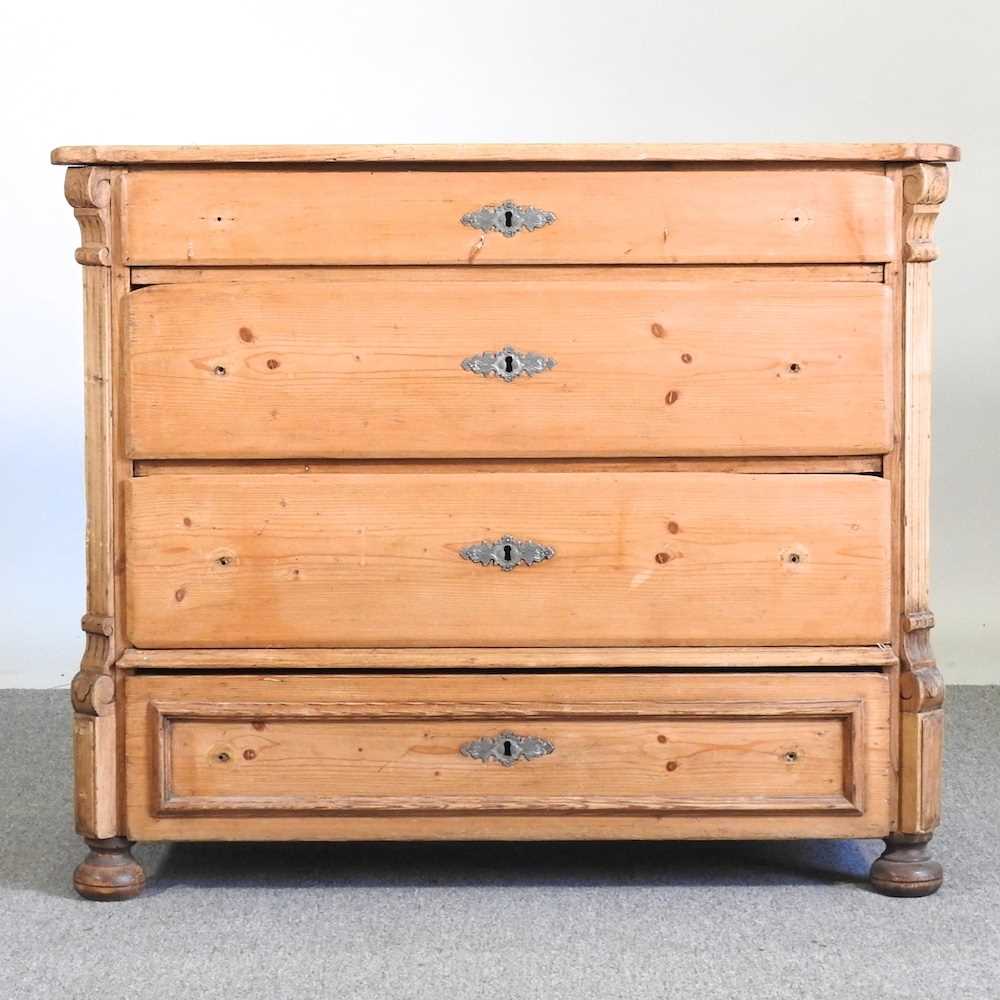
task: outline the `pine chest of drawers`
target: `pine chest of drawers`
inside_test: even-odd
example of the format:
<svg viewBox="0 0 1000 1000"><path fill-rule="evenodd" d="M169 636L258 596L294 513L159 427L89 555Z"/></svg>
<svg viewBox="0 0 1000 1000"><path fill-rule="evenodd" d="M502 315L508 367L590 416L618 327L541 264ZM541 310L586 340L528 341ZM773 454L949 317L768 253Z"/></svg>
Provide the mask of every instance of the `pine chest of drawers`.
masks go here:
<svg viewBox="0 0 1000 1000"><path fill-rule="evenodd" d="M74 684L77 827L91 848L74 881L88 898L125 898L141 891L144 874L129 852L132 840L887 838L871 880L883 892L922 896L942 882L926 846L938 819L942 685L927 642L927 513L932 226L946 193L950 145L68 148L55 151L80 228L85 289L88 576L85 655Z"/></svg>

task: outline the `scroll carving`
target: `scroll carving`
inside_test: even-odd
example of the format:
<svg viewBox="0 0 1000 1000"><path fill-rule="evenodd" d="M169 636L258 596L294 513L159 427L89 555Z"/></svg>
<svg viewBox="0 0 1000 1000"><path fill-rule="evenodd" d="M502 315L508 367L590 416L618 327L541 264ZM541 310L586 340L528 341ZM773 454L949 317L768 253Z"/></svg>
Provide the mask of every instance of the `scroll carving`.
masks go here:
<svg viewBox="0 0 1000 1000"><path fill-rule="evenodd" d="M935 222L948 192L948 173L945 164L916 162L902 171L904 285L903 346L903 450L902 545L903 598L900 636L899 719L900 751L897 835L926 835L938 825L940 813L940 778L942 754L944 685L932 652L929 635L935 621L927 608L929 585L929 489L930 475L932 299L930 265L939 255L933 238Z"/></svg>
<svg viewBox="0 0 1000 1000"><path fill-rule="evenodd" d="M907 168L903 175L903 196L906 208L906 223L904 239L904 260L913 263L928 263L937 259L939 250L933 241L933 230L941 207L947 196L949 187L948 170L944 164L918 163Z"/></svg>
<svg viewBox="0 0 1000 1000"><path fill-rule="evenodd" d="M96 717L111 715L114 709L115 689L113 677L109 674L102 674L82 670L74 677L71 687L71 699L74 710L78 714Z"/></svg>
<svg viewBox="0 0 1000 1000"><path fill-rule="evenodd" d="M81 626L86 635L86 644L79 671L71 682L71 698L74 710L79 713L96 717L109 714L113 711L115 691L114 679L111 672L114 658L114 651L112 640L114 632L113 621L110 617L87 614L82 619Z"/></svg>
<svg viewBox="0 0 1000 1000"><path fill-rule="evenodd" d="M909 713L921 713L942 707L944 696L944 685L942 676L936 664L929 637L930 630L934 624L933 615L928 611L922 611L903 615L902 650L903 669L900 676L900 694L902 711Z"/></svg>
<svg viewBox="0 0 1000 1000"><path fill-rule="evenodd" d="M929 633L933 625L933 616L926 610L905 613L902 620L901 669L899 680L901 756L899 778L899 832L905 834L928 834L938 825L940 818L940 779L942 763L944 685L930 646Z"/></svg>
<svg viewBox="0 0 1000 1000"><path fill-rule="evenodd" d="M76 252L76 260L84 266L84 336L87 534L87 612L80 623L87 639L78 674L71 686L74 707L86 715L104 715L113 698L113 664L115 656L114 523L113 331L111 308L111 253L112 171L104 167L74 167L66 171L65 194L79 224L82 245ZM97 683L96 676L107 675L108 683Z"/></svg>
<svg viewBox="0 0 1000 1000"><path fill-rule="evenodd" d="M114 170L98 167L73 167L66 172L65 193L80 227L81 244L74 257L83 266L86 475L87 525L86 529L87 611L82 621L86 642L79 670L71 683L73 713L76 829L85 837L101 839L120 835L119 755L115 664L120 639L116 625L116 477L114 384L115 324L112 214Z"/></svg>
<svg viewBox="0 0 1000 1000"><path fill-rule="evenodd" d="M105 168L88 168L80 167L67 170L65 185L65 197L72 207L81 231L81 246L75 251L75 258L81 265L109 267L111 262L110 240L111 171Z"/></svg>

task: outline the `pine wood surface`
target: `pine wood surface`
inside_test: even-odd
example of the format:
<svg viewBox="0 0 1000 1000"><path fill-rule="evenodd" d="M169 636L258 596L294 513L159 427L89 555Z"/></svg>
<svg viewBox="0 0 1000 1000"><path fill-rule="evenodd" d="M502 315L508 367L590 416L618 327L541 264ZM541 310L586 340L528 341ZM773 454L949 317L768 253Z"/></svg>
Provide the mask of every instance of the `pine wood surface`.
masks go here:
<svg viewBox="0 0 1000 1000"><path fill-rule="evenodd" d="M274 669L316 670L343 669L426 669L430 668L531 670L561 668L700 668L725 669L794 668L876 667L891 671L899 661L889 645L868 646L700 647L551 647L490 649L486 648L368 648L128 649L117 662L122 669L142 668L159 670Z"/></svg>
<svg viewBox="0 0 1000 1000"><path fill-rule="evenodd" d="M886 679L876 674L792 675L761 674L741 677L572 675L471 678L457 676L279 677L136 676L128 680L127 750L134 763L129 790L131 834L149 838L173 818L181 816L195 837L229 815L239 816L244 831L305 830L296 814L310 817L314 836L337 832L334 815L386 813L384 836L392 836L392 814L465 814L480 831L505 813L568 814L576 819L572 837L602 835L591 816L730 814L738 828L741 815L769 815L772 825L796 825L798 814L820 829L885 822L889 768ZM506 767L462 755L461 746L495 731L539 736L553 744L553 753Z"/></svg>
<svg viewBox="0 0 1000 1000"><path fill-rule="evenodd" d="M471 269L466 265L422 265L252 266L222 265L209 267L171 266L133 267L130 272L133 286L191 283L242 282L257 284L264 282L292 283L369 281L393 283L409 281L425 284L433 282L467 282L483 284L543 279L547 282L602 282L613 285L630 280L660 285L694 281L723 281L733 283L766 281L883 282L884 264L710 264L661 266L656 264L634 266L623 264L612 267L585 265L533 264Z"/></svg>
<svg viewBox="0 0 1000 1000"><path fill-rule="evenodd" d="M671 806L760 811L763 798L774 811L855 810L854 803L844 795L844 729L852 717L849 706L823 705L822 716L772 720L728 716L674 720L648 709L650 717L597 719L571 720L545 718L546 704L534 706L541 717L519 721L515 729L537 733L557 747L552 757L503 769L472 762L458 752L462 746L512 725L506 717L454 721L447 716L399 721L376 716L378 722L271 716L265 708L265 730L247 718L187 718L185 705L176 716L170 703L160 709L171 723L166 753L170 761L169 792L160 809L176 813L224 811L471 811L481 807L496 811L664 811ZM667 764L684 758L675 780ZM656 741L664 728L670 733L663 745ZM222 714L228 706L211 705ZM752 800L744 793L753 784Z"/></svg>
<svg viewBox="0 0 1000 1000"><path fill-rule="evenodd" d="M926 849L939 818L943 683L929 643L928 559L933 229L958 149L942 144L643 145L591 146L61 147L52 159L70 164L65 191L80 225L85 299L87 546L86 648L72 690L77 827L92 848L75 881L90 898L126 898L143 888L127 839L476 839L888 837L872 877L879 891L923 896L940 886L941 870ZM557 753L507 769L461 758L456 746L506 727L545 727ZM507 384L461 371L460 359L508 345L556 357L556 368ZM554 546L555 558L507 573L461 559L460 547L506 534ZM461 214L507 199L555 213L555 222L510 238L461 225Z"/></svg>
<svg viewBox="0 0 1000 1000"><path fill-rule="evenodd" d="M888 491L881 479L865 476L731 476L708 473L548 474L440 475L159 476L132 480L128 508L129 639L139 648L218 646L313 646L736 645L873 644L888 639ZM462 547L506 535L555 547L555 559L506 572L460 558Z"/></svg>
<svg viewBox="0 0 1000 1000"><path fill-rule="evenodd" d="M878 143L650 143L527 144L250 145L212 146L185 145L173 146L63 146L52 151L52 162L58 164L266 164L325 163L488 162L647 162L890 161L956 161L961 154L956 146L944 143L884 142Z"/></svg>
<svg viewBox="0 0 1000 1000"><path fill-rule="evenodd" d="M120 569L120 467L117 376L122 372L116 310L119 269L110 266L118 241L120 174L105 168L67 170L64 192L79 225L81 240L74 257L82 266L83 287L85 496L86 500L86 608L80 624L87 638L80 666L70 685L73 709L74 809L76 830L85 837L100 838L114 835L119 827L120 762L114 661L124 648L119 622L121 576Z"/></svg>
<svg viewBox="0 0 1000 1000"><path fill-rule="evenodd" d="M206 284L150 287L128 296L129 454L136 458L431 457L694 455L839 455L880 453L891 448L891 297L883 286L869 283L745 283L549 282L537 278L479 287L468 283ZM462 369L462 360L510 346L552 358L555 368L508 382Z"/></svg>
<svg viewBox="0 0 1000 1000"><path fill-rule="evenodd" d="M933 229L950 185L946 166L918 164L904 169L902 176L904 219L903 259L905 271L902 343L904 356L903 399L903 479L901 533L902 557L902 606L899 816L900 829L907 834L929 834L940 822L940 781L943 747L943 679L935 661L928 637L934 622L929 605L929 582L931 423L931 382L933 311L931 265L938 255Z"/></svg>
<svg viewBox="0 0 1000 1000"><path fill-rule="evenodd" d="M162 168L128 172L124 264L135 265L314 264L665 263L881 263L892 258L898 236L893 230L893 186L881 172L845 168L750 170L740 169L640 171L626 175L607 171L374 171L336 172L308 170L261 171L232 169L197 171ZM484 233L461 222L463 214L507 200L556 215L549 225L509 237L497 232Z"/></svg>

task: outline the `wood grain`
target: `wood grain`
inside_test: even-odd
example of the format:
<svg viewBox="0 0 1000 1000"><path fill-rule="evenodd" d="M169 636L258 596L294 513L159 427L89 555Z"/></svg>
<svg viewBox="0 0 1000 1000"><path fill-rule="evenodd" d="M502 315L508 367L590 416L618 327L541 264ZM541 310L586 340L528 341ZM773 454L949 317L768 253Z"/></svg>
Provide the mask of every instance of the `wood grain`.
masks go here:
<svg viewBox="0 0 1000 1000"><path fill-rule="evenodd" d="M191 476L150 477L132 480L128 522L129 636L136 647L360 646L777 645L875 644L888 639L888 490L881 480L866 476L733 476L704 473L559 474L496 475ZM460 559L460 548L507 534L555 547L556 558L507 573Z"/></svg>
<svg viewBox="0 0 1000 1000"><path fill-rule="evenodd" d="M927 832L935 829L940 821L941 775L942 766L944 712L940 707L919 713L901 713L901 759L903 763L900 775L900 807L899 828L904 831Z"/></svg>
<svg viewBox="0 0 1000 1000"><path fill-rule="evenodd" d="M934 620L929 610L929 577L931 437L931 376L933 316L931 265L939 254L933 238L935 222L948 192L948 172L944 164L912 166L903 172L904 229L903 252L905 267L903 347L904 353L903 413L902 584L901 693L903 697L900 730L899 830L906 834L930 833L939 823L944 686L931 649L929 635Z"/></svg>
<svg viewBox="0 0 1000 1000"><path fill-rule="evenodd" d="M62 146L51 152L53 164L233 164L454 162L458 163L547 162L656 162L879 161L956 160L961 156L957 147L946 143L883 142L879 143L705 143L542 144L407 144L351 145L110 146Z"/></svg>
<svg viewBox="0 0 1000 1000"><path fill-rule="evenodd" d="M904 568L904 613L923 612L929 608L929 573L931 445L931 387L933 312L931 264L938 254L933 242L933 226L948 191L947 169L942 165L904 175L904 196L907 206L904 248L905 264L904 363Z"/></svg>
<svg viewBox="0 0 1000 1000"><path fill-rule="evenodd" d="M886 263L884 270L885 283L893 297L893 335L891 364L893 379L893 449L883 457L882 476L889 485L891 499L891 619L893 623L892 648L898 655L901 651L899 626L902 602L903 438L903 351L904 273L902 240L895 260ZM899 731L899 668L889 672L891 688L891 711L893 766L898 777L900 744ZM895 210L894 228L902 234L904 207L902 173L904 168L897 164L888 164L885 175L893 182ZM898 780L893 789L892 813L899 815Z"/></svg>
<svg viewBox="0 0 1000 1000"><path fill-rule="evenodd" d="M837 455L882 453L891 447L890 378L891 296L882 285L863 283L746 283L554 282L538 279L490 285L489 291L468 283L403 282L177 285L146 288L129 295L129 452L135 458L432 457L698 455ZM554 358L556 368L510 382L462 370L462 359L509 346Z"/></svg>
<svg viewBox="0 0 1000 1000"><path fill-rule="evenodd" d="M300 811L304 812L517 811L525 812L760 811L791 812L860 811L844 785L845 767L850 764L850 728L858 713L857 703L819 705L814 713L803 707L798 718L770 717L781 705L757 706L755 716L732 715L717 705L676 718L657 706L614 706L612 718L551 718L549 704L539 704L513 722L509 712L475 719L453 719L446 705L439 715L409 719L319 717L286 712L273 716L270 707L213 705L217 718L200 718L200 708L154 703L164 721L162 760L170 764L158 812L183 813ZM461 755L462 746L506 732L512 725L518 733L538 736L556 747L552 755L503 768Z"/></svg>
<svg viewBox="0 0 1000 1000"><path fill-rule="evenodd" d="M123 650L122 635L117 629L119 605L118 536L119 496L116 404L119 349L114 269L110 266L117 243L117 221L111 208L120 183L120 173L103 168L74 168L67 171L64 191L80 227L81 243L74 257L83 266L84 402L86 533L86 611L80 622L87 639L79 670L70 685L73 708L74 799L76 830L90 839L111 837L119 833L119 745L114 662Z"/></svg>
<svg viewBox="0 0 1000 1000"><path fill-rule="evenodd" d="M152 820L140 817L130 806L129 834L144 841L311 841L328 842L401 841L406 842L643 840L654 841L687 840L705 841L871 838L885 837L891 823L881 808L856 817L842 813L765 815L729 812L671 813L635 813L627 815L519 814L428 814L424 813L312 815L308 814L268 815L165 816Z"/></svg>
<svg viewBox="0 0 1000 1000"><path fill-rule="evenodd" d="M881 867L930 892L923 845L939 821L943 683L929 643L928 579L931 330L934 227L958 150L945 144L746 145L178 147L62 147L53 159L73 164L65 190L80 224L86 307L87 647L72 689L77 826L93 848L76 881L90 895L131 895L142 883L125 839L501 839L893 837ZM508 728L552 738L556 753L509 770L460 757L463 742ZM507 345L559 356L556 369L506 385L460 372L458 360ZM555 559L507 573L460 559L460 547L507 532L554 546ZM508 198L556 213L555 223L508 239L461 225L462 213Z"/></svg>
<svg viewBox="0 0 1000 1000"><path fill-rule="evenodd" d="M887 823L888 775L887 679L875 674L789 675L764 674L748 676L495 676L485 680L452 675L423 677L137 676L128 680L129 825L132 835L155 840L179 816L195 837L214 827L234 836L339 834L332 813L383 813L378 836L399 836L393 813L454 814L475 837L507 813L567 814L577 821L564 827L574 838L605 835L602 812L693 819L700 814L729 814L739 828L741 818L763 813L774 827L792 831L812 812L811 828L833 830ZM548 737L555 747L553 754L506 768L461 756L462 743L506 729Z"/></svg>
<svg viewBox="0 0 1000 1000"><path fill-rule="evenodd" d="M119 667L162 670L273 669L317 670L345 668L388 669L426 669L430 668L530 670L560 668L706 668L721 669L866 667L893 668L899 661L888 646L726 647L644 647L550 647L489 649L449 648L202 649L126 650L118 662Z"/></svg>
<svg viewBox="0 0 1000 1000"><path fill-rule="evenodd" d="M130 265L296 264L679 263L880 263L893 258L896 235L892 228L892 184L883 174L851 169L717 170L651 170L622 174L608 171L351 171L214 169L209 171L139 168L129 172L125 260ZM509 199L556 214L556 222L509 238L495 232L488 235L461 223L462 214Z"/></svg>
<svg viewBox="0 0 1000 1000"><path fill-rule="evenodd" d="M285 283L380 281L391 283L410 281L422 283L459 281L486 284L544 277L546 282L604 282L610 284L631 280L663 284L694 281L755 282L762 281L883 282L883 264L852 264L676 265L669 267L649 264L640 266L618 265L614 268L583 265L512 265L490 268L470 268L464 265L438 266L433 265L256 267L223 266L207 267L134 267L131 272L133 287L162 284L235 282L246 283L275 282Z"/></svg>

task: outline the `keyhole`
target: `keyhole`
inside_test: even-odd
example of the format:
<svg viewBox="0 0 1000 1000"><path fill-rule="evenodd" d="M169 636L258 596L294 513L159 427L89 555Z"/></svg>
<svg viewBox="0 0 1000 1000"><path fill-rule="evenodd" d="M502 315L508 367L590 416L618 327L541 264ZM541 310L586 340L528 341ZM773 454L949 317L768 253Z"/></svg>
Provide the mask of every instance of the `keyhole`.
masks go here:
<svg viewBox="0 0 1000 1000"><path fill-rule="evenodd" d="M510 355L505 355L504 362L505 370L508 374L513 372L513 357Z"/></svg>
<svg viewBox="0 0 1000 1000"><path fill-rule="evenodd" d="M504 561L509 563L512 559L512 546L509 544L504 544ZM509 742L505 745L509 746Z"/></svg>
<svg viewBox="0 0 1000 1000"><path fill-rule="evenodd" d="M505 227L509 229L512 228L513 222L513 214L511 210L506 210L504 214L504 221Z"/></svg>
<svg viewBox="0 0 1000 1000"><path fill-rule="evenodd" d="M505 740L504 743L503 753L506 758L512 756L512 746L510 740Z"/></svg>

